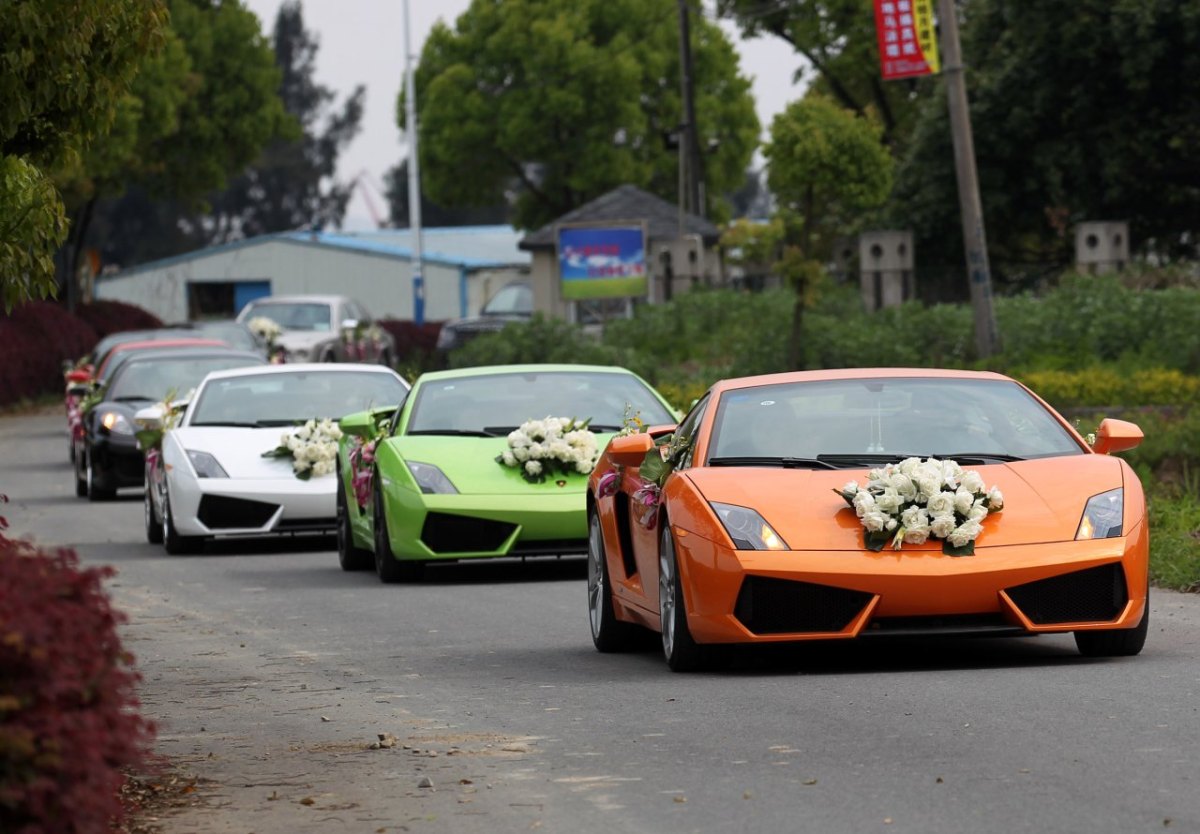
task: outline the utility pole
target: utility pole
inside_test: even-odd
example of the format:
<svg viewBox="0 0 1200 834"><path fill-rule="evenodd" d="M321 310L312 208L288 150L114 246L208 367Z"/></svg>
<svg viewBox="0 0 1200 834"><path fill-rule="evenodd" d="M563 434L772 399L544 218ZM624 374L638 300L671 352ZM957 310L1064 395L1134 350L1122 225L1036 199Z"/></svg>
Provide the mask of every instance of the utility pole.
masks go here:
<svg viewBox="0 0 1200 834"><path fill-rule="evenodd" d="M414 57L411 53L410 37L409 6L408 0L404 0L405 52L405 79L406 131L408 142L408 183L410 234L413 255L411 260L413 303L413 322L418 325L424 324L425 298L423 276L423 246L421 216L421 201L418 142L418 126L416 109Z"/></svg>
<svg viewBox="0 0 1200 834"><path fill-rule="evenodd" d="M955 5L955 0L938 0L938 15L940 22L942 56L948 99L971 301L974 313L976 348L981 359L991 356L999 351L999 336L993 306L992 287L977 174Z"/></svg>
<svg viewBox="0 0 1200 834"><path fill-rule="evenodd" d="M705 217L705 209L702 200L704 189L704 179L698 139L694 103L694 91L691 49L690 45L688 0L678 0L680 35L681 77L684 112L684 121L681 138L681 150L686 160L686 196L687 210L701 217Z"/></svg>

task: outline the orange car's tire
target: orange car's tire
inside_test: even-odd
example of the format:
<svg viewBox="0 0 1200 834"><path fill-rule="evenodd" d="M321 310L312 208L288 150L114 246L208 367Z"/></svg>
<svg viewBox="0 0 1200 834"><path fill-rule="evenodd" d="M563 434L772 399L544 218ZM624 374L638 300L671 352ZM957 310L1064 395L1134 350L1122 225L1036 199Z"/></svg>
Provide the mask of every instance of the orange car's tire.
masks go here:
<svg viewBox="0 0 1200 834"><path fill-rule="evenodd" d="M354 543L349 516L348 503L345 494L345 489L339 466L337 478L337 499L336 506L337 528L337 547L339 564L342 570L347 572L367 570L373 566L373 556L371 552L358 547Z"/></svg>
<svg viewBox="0 0 1200 834"><path fill-rule="evenodd" d="M1142 620L1136 628L1105 630L1079 631L1073 632L1077 648L1082 655L1092 657L1137 656L1143 649L1147 636L1150 617L1149 594L1147 594L1146 608Z"/></svg>
<svg viewBox="0 0 1200 834"><path fill-rule="evenodd" d="M618 620L615 615L605 549L598 515L594 511L589 514L589 528L587 562L588 566L588 608L592 639L597 650L604 653L629 651L636 647L636 641L640 630L634 625Z"/></svg>
<svg viewBox="0 0 1200 834"><path fill-rule="evenodd" d="M425 566L423 562L398 560L393 553L387 528L384 498L381 486L382 478L377 469L374 477L375 485L373 500L374 551L374 561L377 574L382 583L390 584L420 581L423 575Z"/></svg>
<svg viewBox="0 0 1200 834"><path fill-rule="evenodd" d="M664 517L661 522L659 557L659 604L663 651L667 663L671 670L677 672L695 671L707 667L708 656L705 648L695 642L688 627L686 610L674 540L669 524Z"/></svg>

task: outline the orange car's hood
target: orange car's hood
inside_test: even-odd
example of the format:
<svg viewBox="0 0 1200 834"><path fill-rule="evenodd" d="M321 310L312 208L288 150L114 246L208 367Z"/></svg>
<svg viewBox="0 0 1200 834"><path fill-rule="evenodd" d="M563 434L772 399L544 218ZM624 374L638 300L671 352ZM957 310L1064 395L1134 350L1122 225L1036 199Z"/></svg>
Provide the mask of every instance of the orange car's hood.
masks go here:
<svg viewBox="0 0 1200 834"><path fill-rule="evenodd" d="M706 499L756 509L793 550L863 550L862 526L854 512L835 491L851 480L865 485L866 470L820 470L763 468L704 467L687 470L686 474ZM1099 455L1080 455L965 468L978 471L988 487L998 486L1004 495L1005 509L988 517L975 546L981 547L1073 541L1088 497L1122 486L1122 472L1119 460ZM932 539L923 546L904 545L904 550L941 550L941 541Z"/></svg>

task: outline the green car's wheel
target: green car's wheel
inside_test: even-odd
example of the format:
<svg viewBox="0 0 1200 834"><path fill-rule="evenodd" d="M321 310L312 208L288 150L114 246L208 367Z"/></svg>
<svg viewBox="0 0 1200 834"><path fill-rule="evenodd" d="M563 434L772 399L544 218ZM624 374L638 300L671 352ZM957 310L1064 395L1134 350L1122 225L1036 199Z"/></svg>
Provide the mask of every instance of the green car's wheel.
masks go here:
<svg viewBox="0 0 1200 834"><path fill-rule="evenodd" d="M627 651L633 648L638 629L631 624L620 621L616 618L612 600L612 593L599 515L593 511L589 516L589 529L587 563L588 567L588 606L592 637L596 648L601 652L616 652Z"/></svg>
<svg viewBox="0 0 1200 834"><path fill-rule="evenodd" d="M673 536L667 521L664 517L661 521L659 564L659 592L661 631L664 656L672 671L679 672L695 671L706 666L707 657L704 648L695 642L688 627L686 611Z"/></svg>
<svg viewBox="0 0 1200 834"><path fill-rule="evenodd" d="M368 551L356 546L353 539L347 501L341 471L339 466L337 480L337 544L339 564L344 571L355 571L371 569L373 563L373 555Z"/></svg>
<svg viewBox="0 0 1200 834"><path fill-rule="evenodd" d="M1143 649L1147 636L1150 617L1149 594L1147 589L1146 607L1141 621L1138 626L1131 629L1123 629L1080 631L1073 632L1078 651L1083 655L1091 657L1137 656Z"/></svg>
<svg viewBox="0 0 1200 834"><path fill-rule="evenodd" d="M375 475L375 486L373 500L373 517L375 552L374 557L376 571L380 581L387 584L418 581L423 577L424 563L417 561L404 561L397 559L393 553L387 528L384 498L381 483L381 475L377 469Z"/></svg>

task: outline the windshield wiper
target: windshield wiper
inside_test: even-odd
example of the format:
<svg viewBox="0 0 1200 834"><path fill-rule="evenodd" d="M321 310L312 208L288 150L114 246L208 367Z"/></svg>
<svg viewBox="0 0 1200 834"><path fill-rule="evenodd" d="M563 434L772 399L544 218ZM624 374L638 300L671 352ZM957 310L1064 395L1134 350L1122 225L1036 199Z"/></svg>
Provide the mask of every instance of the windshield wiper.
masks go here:
<svg viewBox="0 0 1200 834"><path fill-rule="evenodd" d="M1019 457L997 453L983 453L969 452L952 454L938 453L859 453L825 454L817 455L820 460L846 465L857 463L866 464L897 463L909 458L917 458L923 461L931 456L939 460L951 459L961 464L974 465L984 465L990 460L1014 461L1024 459Z"/></svg>
<svg viewBox="0 0 1200 834"><path fill-rule="evenodd" d="M1025 457L1003 453L987 452L964 452L935 455L940 459L953 459L961 462L965 460L970 460L981 464L989 461L1000 461L1009 462L1026 460Z"/></svg>
<svg viewBox="0 0 1200 834"><path fill-rule="evenodd" d="M831 462L822 459L789 457L761 456L727 456L712 458L707 461L708 466L756 466L790 468L813 468L836 469L841 468Z"/></svg>
<svg viewBox="0 0 1200 834"><path fill-rule="evenodd" d="M229 427L258 428L263 427L261 423L253 422L221 421L195 421L190 424L190 427Z"/></svg>
<svg viewBox="0 0 1200 834"><path fill-rule="evenodd" d="M442 436L485 437L494 437L501 436L487 429L481 430L443 429L425 429L421 430L409 430L405 434L409 436L425 435Z"/></svg>
<svg viewBox="0 0 1200 834"><path fill-rule="evenodd" d="M617 432L621 430L622 426L617 425L597 424L589 424L587 428L591 431L597 433Z"/></svg>
<svg viewBox="0 0 1200 834"><path fill-rule="evenodd" d="M114 402L123 402L146 401L154 401L156 398L144 395L125 395L123 396L115 397L111 400Z"/></svg>

